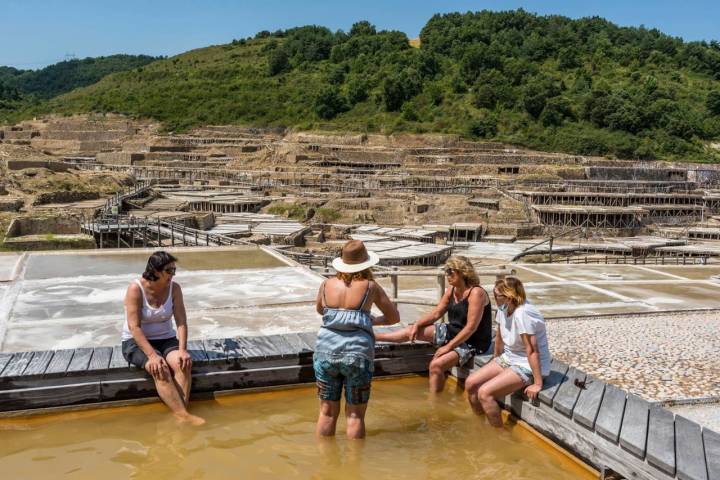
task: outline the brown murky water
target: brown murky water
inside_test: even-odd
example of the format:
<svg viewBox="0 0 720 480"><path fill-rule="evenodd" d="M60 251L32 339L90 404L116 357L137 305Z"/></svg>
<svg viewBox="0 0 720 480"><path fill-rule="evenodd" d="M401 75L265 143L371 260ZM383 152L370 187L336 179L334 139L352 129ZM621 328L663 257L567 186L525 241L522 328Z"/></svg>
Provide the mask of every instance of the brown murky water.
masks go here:
<svg viewBox="0 0 720 480"><path fill-rule="evenodd" d="M221 397L212 401L195 401L191 411L207 418L207 425L197 428L177 425L162 405L156 404L70 413L26 419L0 419L0 470L6 479L66 478L71 479L236 479L289 478L336 479L375 478L412 479L571 479L594 478L588 472L518 425L499 432L488 426L485 419L471 414L462 394L453 387L434 399L427 394L426 378L375 381L367 421L368 437L363 441L349 441L344 438L344 422L340 422L337 438L317 439L313 433L318 407L313 387Z"/></svg>

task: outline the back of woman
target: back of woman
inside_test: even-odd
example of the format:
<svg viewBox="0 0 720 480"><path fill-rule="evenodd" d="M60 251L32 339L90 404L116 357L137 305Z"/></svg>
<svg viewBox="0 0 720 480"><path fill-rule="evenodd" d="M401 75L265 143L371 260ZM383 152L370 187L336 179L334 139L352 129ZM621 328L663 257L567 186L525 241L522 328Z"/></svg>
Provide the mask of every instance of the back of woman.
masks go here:
<svg viewBox="0 0 720 480"><path fill-rule="evenodd" d="M383 289L374 282L370 268L380 260L374 253L368 252L362 242L353 240L346 243L339 258L334 259L333 266L338 273L336 277L326 280L319 289L315 308L322 316L322 325L318 333L313 361L320 402L320 412L315 433L324 436L334 435L343 391L346 399L347 433L348 438L363 438L365 434L364 416L369 399L374 366L375 337L372 329L373 325L398 323L399 317L396 308L388 298ZM370 312L373 303L383 312L383 316L373 317Z"/></svg>
<svg viewBox="0 0 720 480"><path fill-rule="evenodd" d="M323 310L322 325L318 333L315 352L320 359L336 361L349 365L361 365L367 361L370 369L374 360L374 346L375 342L372 326L372 320L369 313L372 300L371 294L375 286L374 282L364 279L353 279L348 286L340 279L334 278L326 281L322 292Z"/></svg>

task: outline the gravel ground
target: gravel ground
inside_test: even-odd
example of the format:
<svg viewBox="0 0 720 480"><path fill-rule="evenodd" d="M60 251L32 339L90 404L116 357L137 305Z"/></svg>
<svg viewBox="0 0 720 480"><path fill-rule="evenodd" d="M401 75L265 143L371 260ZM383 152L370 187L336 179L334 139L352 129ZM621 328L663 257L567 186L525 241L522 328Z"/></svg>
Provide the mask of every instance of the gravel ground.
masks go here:
<svg viewBox="0 0 720 480"><path fill-rule="evenodd" d="M657 314L652 315L602 318L588 318L572 320L548 320L547 325L551 352L555 358L578 367L588 373L651 401L661 401L711 397L720 398L720 365L717 360L720 349L720 312L707 313Z"/></svg>

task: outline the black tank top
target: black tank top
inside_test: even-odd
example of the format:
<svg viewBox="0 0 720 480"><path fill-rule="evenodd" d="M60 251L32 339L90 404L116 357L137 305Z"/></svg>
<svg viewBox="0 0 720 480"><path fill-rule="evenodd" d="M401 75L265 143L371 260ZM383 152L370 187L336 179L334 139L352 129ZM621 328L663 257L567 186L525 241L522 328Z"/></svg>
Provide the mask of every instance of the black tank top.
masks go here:
<svg viewBox="0 0 720 480"><path fill-rule="evenodd" d="M471 288L466 297L459 302L455 302L454 287L453 287L447 312L449 321L448 326L448 341L453 338L467 325L468 305L468 298L471 292L474 287ZM491 343L492 317L492 312L489 300L484 308L480 322L477 328L465 342L475 349L477 353L485 352L489 348Z"/></svg>

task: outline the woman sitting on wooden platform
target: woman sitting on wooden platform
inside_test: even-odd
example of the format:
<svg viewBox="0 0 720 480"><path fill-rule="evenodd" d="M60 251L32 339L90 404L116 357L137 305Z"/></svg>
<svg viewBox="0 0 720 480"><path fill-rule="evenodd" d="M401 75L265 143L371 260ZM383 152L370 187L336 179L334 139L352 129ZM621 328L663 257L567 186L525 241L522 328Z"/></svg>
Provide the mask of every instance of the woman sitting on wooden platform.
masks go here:
<svg viewBox="0 0 720 480"><path fill-rule="evenodd" d="M438 347L429 366L429 384L431 392L439 392L443 390L447 373L453 366L463 366L472 362L476 353L482 353L488 350L491 344L492 314L488 294L479 284L479 279L471 262L464 256L453 256L446 261L445 272L449 285L439 303L434 309L409 326L399 331L376 333L376 340L386 342L403 342L419 340L433 343ZM437 322L447 311L449 323Z"/></svg>
<svg viewBox="0 0 720 480"><path fill-rule="evenodd" d="M176 271L176 258L164 251L157 251L149 257L145 271L140 279L134 280L127 289L125 300L126 321L122 333L122 354L128 362L148 372L152 377L160 397L180 421L196 425L205 423L204 419L187 412L191 383L191 358L187 350L187 332L186 313L180 285L172 281ZM173 316L177 327L177 335L172 323Z"/></svg>
<svg viewBox="0 0 720 480"><path fill-rule="evenodd" d="M508 277L495 283L494 294L498 310L496 316L497 329L493 361L489 362L466 379L465 387L471 407L478 414L485 413L491 425L502 428L502 421L497 400L522 388L529 399L534 400L543 387L543 378L550 373L551 363L544 318L534 305L527 301L525 291L521 281L514 277Z"/></svg>

